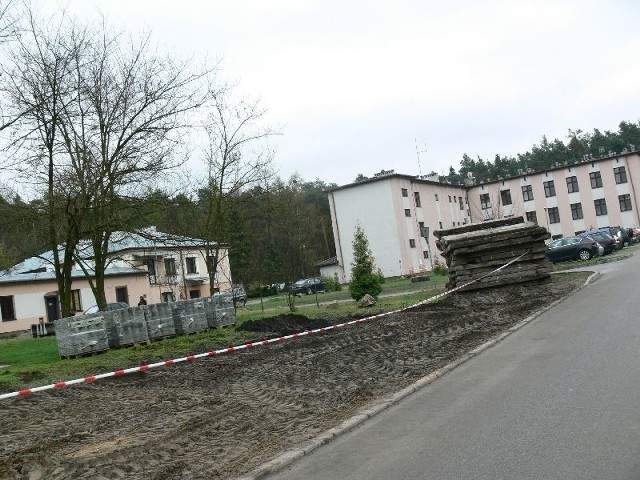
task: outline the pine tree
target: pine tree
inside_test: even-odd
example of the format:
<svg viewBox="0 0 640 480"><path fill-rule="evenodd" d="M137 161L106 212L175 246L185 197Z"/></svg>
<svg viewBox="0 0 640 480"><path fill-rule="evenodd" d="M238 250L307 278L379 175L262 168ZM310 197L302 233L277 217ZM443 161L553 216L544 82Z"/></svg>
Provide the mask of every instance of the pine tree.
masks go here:
<svg viewBox="0 0 640 480"><path fill-rule="evenodd" d="M353 245L354 258L351 271L351 282L349 286L349 290L351 297L355 300L360 300L366 293L377 299L382 290L382 283L385 281L381 274L375 271L374 259L370 250L368 240L361 226L357 224L354 236Z"/></svg>

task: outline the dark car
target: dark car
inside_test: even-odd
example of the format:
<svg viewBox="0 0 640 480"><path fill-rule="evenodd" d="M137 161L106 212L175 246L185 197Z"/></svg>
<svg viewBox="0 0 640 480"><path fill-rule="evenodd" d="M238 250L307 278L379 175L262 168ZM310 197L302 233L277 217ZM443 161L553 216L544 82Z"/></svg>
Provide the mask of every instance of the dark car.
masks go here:
<svg viewBox="0 0 640 480"><path fill-rule="evenodd" d="M594 231L605 233L613 237L616 242L616 249L619 250L625 246L625 242L623 233L620 227L601 227Z"/></svg>
<svg viewBox="0 0 640 480"><path fill-rule="evenodd" d="M558 262L568 260L581 260L586 261L598 255L599 245L595 240L587 236L576 236L574 237L568 237L555 240L548 244L546 251L547 258L553 262Z"/></svg>
<svg viewBox="0 0 640 480"><path fill-rule="evenodd" d="M604 254L610 254L618 248L616 240L610 235L601 231L597 231L593 232L585 232L580 234L579 236L584 237L590 237L601 245L604 249Z"/></svg>
<svg viewBox="0 0 640 480"><path fill-rule="evenodd" d="M313 277L315 278L310 278L298 280L291 286L290 291L295 295L301 295L305 294L309 295L315 293L324 293L326 288L324 283L319 277Z"/></svg>
<svg viewBox="0 0 640 480"><path fill-rule="evenodd" d="M247 296L243 285L237 285L232 288L231 292L233 297L234 305L240 305L245 306L247 302Z"/></svg>

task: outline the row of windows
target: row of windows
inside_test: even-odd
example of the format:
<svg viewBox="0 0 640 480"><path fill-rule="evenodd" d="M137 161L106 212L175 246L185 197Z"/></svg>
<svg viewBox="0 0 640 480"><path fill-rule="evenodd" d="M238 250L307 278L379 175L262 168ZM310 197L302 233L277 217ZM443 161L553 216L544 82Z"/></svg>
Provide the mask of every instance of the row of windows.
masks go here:
<svg viewBox="0 0 640 480"><path fill-rule="evenodd" d="M165 272L167 276L173 276L177 275L176 262L174 258L164 258L164 264ZM197 259L194 257L187 257L185 260L186 274L194 274L198 273L197 266ZM155 259L147 258L143 262L147 267L149 275L156 276L156 263Z"/></svg>
<svg viewBox="0 0 640 480"><path fill-rule="evenodd" d="M458 203L460 210L464 210L463 196L453 196L453 202L452 200L452 195L448 195L449 203ZM414 196L415 206L417 207L421 207L421 203L420 196L419 192L413 192ZM401 188L401 192L403 197L408 197L408 190L405 188ZM440 201L437 192L435 195L435 201ZM406 214L407 209L404 213ZM410 215L405 216L411 216Z"/></svg>
<svg viewBox="0 0 640 480"><path fill-rule="evenodd" d="M607 210L606 200L604 198L594 200L594 207L596 216L600 216L607 215L608 211ZM630 194L618 195L620 211L623 212L632 210L632 207ZM583 218L583 209L581 203L575 203L570 205L573 220L578 220ZM549 223L559 223L560 221L559 211L558 207L552 207L547 209L549 219ZM535 218L535 212L527 212L527 220L532 221L538 221L529 219L529 213L533 213Z"/></svg>
<svg viewBox="0 0 640 480"><path fill-rule="evenodd" d="M576 176L566 177L567 189L568 193L573 193L579 191L578 181ZM550 180L543 183L545 197L555 197L556 193L554 181ZM602 187L602 180L600 172L590 172L591 187L595 189ZM618 167L614 169L614 175L618 184L627 182L625 167ZM530 201L534 200L532 185L526 185L521 187L523 197L523 201ZM508 205L512 204L511 194L509 189L500 191L502 205ZM490 197L488 193L480 194L481 209L487 209L491 207Z"/></svg>
<svg viewBox="0 0 640 480"><path fill-rule="evenodd" d="M614 178L616 184L620 184L627 183L627 178L625 166L614 167ZM602 176L600 171L597 171L589 173L591 189L603 188ZM576 176L566 177L567 191L569 193L579 192L579 184ZM545 197L552 197L556 195L554 180L543 182ZM533 195L530 186L528 186L528 192L529 200L533 200ZM523 197L525 187L523 187Z"/></svg>

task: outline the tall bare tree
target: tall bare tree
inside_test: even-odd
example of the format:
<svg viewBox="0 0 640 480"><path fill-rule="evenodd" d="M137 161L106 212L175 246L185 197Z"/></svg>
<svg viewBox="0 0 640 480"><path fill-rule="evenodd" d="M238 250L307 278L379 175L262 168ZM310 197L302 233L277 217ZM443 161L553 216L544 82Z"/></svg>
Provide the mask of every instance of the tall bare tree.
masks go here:
<svg viewBox="0 0 640 480"><path fill-rule="evenodd" d="M14 168L25 183L33 186L36 194L46 199L40 211L40 221L46 224L47 237L45 243L51 248L53 255L53 265L57 280L63 316L70 314L73 253L79 240L82 209L78 205L78 196L70 181L72 177L63 162L64 152L60 143L59 129L66 106L74 100L76 94L71 87L73 62L78 50L83 48L85 32L67 23L64 17L57 23L40 24L31 12L27 9L20 37L12 44L9 67L3 72L2 89L11 107L10 117L18 120L12 124L12 137L7 147L17 162L4 168Z"/></svg>
<svg viewBox="0 0 640 480"><path fill-rule="evenodd" d="M127 200L144 194L159 177L182 163L177 151L185 132L192 122L190 116L208 101L211 91L209 82L213 72L209 69L194 70L188 61L178 61L152 52L149 36L137 41L111 31L104 22L81 29L74 20L62 15L54 22L38 23L31 14L29 38L22 41L15 55L8 89L17 107L28 110L29 114L16 130L18 139L12 142L32 172L45 173L51 225L65 225L74 238L62 238L65 248L62 263L76 261L92 279L91 286L99 307L105 308L104 274L109 261L109 242L113 232L127 227L129 213L125 207ZM80 251L76 240L81 237L89 238L90 248ZM58 251L54 240L62 239L52 233L50 240L53 251ZM54 200L63 204L64 208L53 211ZM56 272L64 276L66 271L57 267ZM56 216L61 210L65 216L63 220ZM67 289L60 286L61 297ZM63 314L67 312L63 298Z"/></svg>
<svg viewBox="0 0 640 480"><path fill-rule="evenodd" d="M200 205L203 210L197 234L206 241L204 253L209 277L211 295L216 291L218 283L216 278L221 252L227 252L226 247L229 241L230 229L229 222L240 220L229 217L230 213L241 199L240 193L254 186L265 183L273 174L273 152L264 141L279 132L263 124L265 111L257 102L243 102L235 103L230 100L229 90L224 90L217 94L207 120L206 129L208 141L205 153L207 165L207 173L203 187L200 192Z"/></svg>

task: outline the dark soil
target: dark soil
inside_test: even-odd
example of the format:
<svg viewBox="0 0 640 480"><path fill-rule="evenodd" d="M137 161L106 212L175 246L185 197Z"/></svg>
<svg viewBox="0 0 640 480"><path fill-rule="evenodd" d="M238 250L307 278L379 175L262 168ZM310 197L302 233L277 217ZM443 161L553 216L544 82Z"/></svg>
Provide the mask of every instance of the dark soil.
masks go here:
<svg viewBox="0 0 640 480"><path fill-rule="evenodd" d="M455 359L582 285L586 276L571 275L570 279L531 286L513 286L446 297L440 303L318 334L191 363L0 401L0 478L49 479L225 479L242 475L282 452L304 444L313 437L345 420L367 404L397 391ZM250 323L243 328L272 335L318 328L323 322L299 316L283 316Z"/></svg>
<svg viewBox="0 0 640 480"><path fill-rule="evenodd" d="M288 314L258 320L248 321L239 326L237 329L243 331L270 333L277 333L284 336L302 332L308 330L312 330L317 329L331 325L330 321L323 319L310 319L302 315Z"/></svg>

